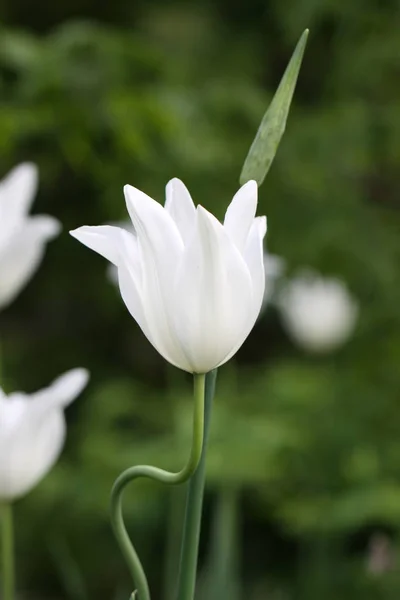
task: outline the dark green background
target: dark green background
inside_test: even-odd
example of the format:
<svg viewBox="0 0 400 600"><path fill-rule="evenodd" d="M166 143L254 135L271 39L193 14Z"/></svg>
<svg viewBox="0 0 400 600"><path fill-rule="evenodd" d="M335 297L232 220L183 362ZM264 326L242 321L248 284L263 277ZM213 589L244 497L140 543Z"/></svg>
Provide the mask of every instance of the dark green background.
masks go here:
<svg viewBox="0 0 400 600"><path fill-rule="evenodd" d="M62 220L64 231L49 247L40 271L14 304L0 315L4 388L34 391L73 366L87 366L93 375L86 393L68 410L69 433L64 455L49 477L16 507L19 584L22 599L126 600L133 589L108 525L108 494L114 477L126 466L144 461L175 469L184 462L189 442L191 413L190 378L167 365L144 338L106 277L106 263L67 235L70 228L125 219L122 185L129 182L162 201L167 180L177 175L187 184L195 200L221 217L236 188L243 160L300 34L308 26L311 33L285 137L260 194L259 213L269 217L268 249L286 258L289 274L303 264L344 279L361 306L355 337L335 355L316 359L297 350L286 337L275 308L268 309L235 359L220 372L210 448L199 596L211 600L270 600L396 599L400 592L396 555L400 524L400 68L398 0L275 0L151 1L3 0L0 10L0 176L22 160L34 160L40 168L40 189L33 211L51 214ZM173 600L166 590L175 570L173 548L178 539L182 497L143 482L127 495L126 517L147 568L154 599ZM392 569L378 576L367 570L370 542L383 534L389 538Z"/></svg>

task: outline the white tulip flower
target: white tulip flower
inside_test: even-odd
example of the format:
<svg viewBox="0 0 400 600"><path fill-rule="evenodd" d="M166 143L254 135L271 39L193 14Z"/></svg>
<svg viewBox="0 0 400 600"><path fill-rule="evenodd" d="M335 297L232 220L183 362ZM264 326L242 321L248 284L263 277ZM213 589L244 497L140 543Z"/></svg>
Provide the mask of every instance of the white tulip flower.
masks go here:
<svg viewBox="0 0 400 600"><path fill-rule="evenodd" d="M355 328L358 312L358 306L343 282L334 278L323 278L311 272L307 272L294 278L287 282L281 294L279 304L284 324L290 336L304 349L314 352L328 352L334 350L347 341Z"/></svg>
<svg viewBox="0 0 400 600"><path fill-rule="evenodd" d="M46 242L55 237L60 232L60 223L54 218L47 215L36 215L31 217L28 213L36 193L38 176L36 166L29 163L24 163L13 169L0 183L0 309L11 303L31 278L39 266L44 254Z"/></svg>
<svg viewBox="0 0 400 600"><path fill-rule="evenodd" d="M88 380L88 372L84 369L74 369L59 377L47 388L30 395L20 392L14 392L7 396L0 388L0 502L10 502L26 494L45 476L58 459L64 443L66 428L63 409L78 396L86 385Z"/></svg>
<svg viewBox="0 0 400 600"><path fill-rule="evenodd" d="M164 207L131 185L124 188L127 206L136 234L113 226L81 227L71 232L73 236L117 266L120 291L126 306L148 339L163 357L173 365L191 373L206 373L228 361L241 346L253 327L262 306L265 283L263 256L263 241L266 231L266 217L255 217L257 202L257 183L250 180L237 192L227 210L223 224L200 205L196 208L187 189L179 179L172 179L166 187L166 201Z"/></svg>

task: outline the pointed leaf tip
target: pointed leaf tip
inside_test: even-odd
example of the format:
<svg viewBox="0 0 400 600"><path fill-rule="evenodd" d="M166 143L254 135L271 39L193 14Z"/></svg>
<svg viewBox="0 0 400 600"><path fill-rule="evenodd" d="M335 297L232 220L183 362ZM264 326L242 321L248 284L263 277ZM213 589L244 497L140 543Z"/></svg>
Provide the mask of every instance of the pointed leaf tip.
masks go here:
<svg viewBox="0 0 400 600"><path fill-rule="evenodd" d="M276 153L285 129L288 115L304 53L307 41L309 30L305 29L298 42L276 92L262 120L244 163L240 177L240 184L242 185L251 179L256 180L258 185L262 184L268 172Z"/></svg>

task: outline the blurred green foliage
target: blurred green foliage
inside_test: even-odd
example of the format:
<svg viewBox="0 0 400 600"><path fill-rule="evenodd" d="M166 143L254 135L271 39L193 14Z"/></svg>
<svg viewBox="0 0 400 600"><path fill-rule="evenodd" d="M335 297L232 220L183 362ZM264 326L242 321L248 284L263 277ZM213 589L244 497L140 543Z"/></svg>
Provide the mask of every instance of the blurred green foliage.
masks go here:
<svg viewBox="0 0 400 600"><path fill-rule="evenodd" d="M0 319L4 388L34 390L72 366L87 366L93 374L87 393L70 410L67 449L53 473L17 507L19 570L24 598L125 599L132 587L108 525L108 490L119 471L133 463L148 462L175 469L182 464L189 441L191 416L190 379L166 365L140 333L106 276L106 264L66 235L69 228L125 219L122 185L130 182L162 202L164 185L175 175L184 180L196 200L220 216L236 189L243 160L301 31L309 26L311 33L284 140L260 193L260 213L269 216L268 249L286 258L289 274L303 264L343 278L361 305L356 336L335 356L315 359L294 348L285 336L275 309L270 306L233 362L221 370L213 422L201 563L204 568L198 597L239 599L308 600L398 598L400 589L396 549L400 528L400 214L399 210L400 152L398 1L341 3L330 0L217 2L61 2L50 6L42 0L32 5L22 0L3 3L0 37L0 153L1 175L21 160L34 160L39 166L42 180L34 211L51 213L63 222L65 231L49 248L39 274ZM180 528L181 494L141 483L127 494L126 517L143 557L156 598L169 599L164 586L176 569L170 554ZM375 533L388 534L396 567L376 575L367 568Z"/></svg>

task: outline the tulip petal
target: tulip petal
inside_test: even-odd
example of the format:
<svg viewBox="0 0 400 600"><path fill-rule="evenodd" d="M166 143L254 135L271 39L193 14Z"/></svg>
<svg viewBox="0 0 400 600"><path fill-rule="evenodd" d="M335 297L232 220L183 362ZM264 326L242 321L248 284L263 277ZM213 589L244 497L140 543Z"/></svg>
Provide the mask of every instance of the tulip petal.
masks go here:
<svg viewBox="0 0 400 600"><path fill-rule="evenodd" d="M241 252L243 251L246 241L248 235L255 216L257 205L257 193L258 189L255 181L250 180L240 188L233 198L226 212L224 223L225 228Z"/></svg>
<svg viewBox="0 0 400 600"><path fill-rule="evenodd" d="M253 222L245 246L243 256L249 270L253 286L253 312L257 317L262 305L265 288L265 276L264 259L263 242L266 232L266 217L257 217Z"/></svg>
<svg viewBox="0 0 400 600"><path fill-rule="evenodd" d="M0 183L0 218L1 238L5 237L9 239L27 214L31 206L37 189L38 175L36 166L31 163L23 163L13 169Z"/></svg>
<svg viewBox="0 0 400 600"><path fill-rule="evenodd" d="M218 220L199 205L197 211L197 224L194 237L186 250L177 274L175 295L177 304L175 308L176 327L192 372L204 373L216 367L223 359L233 346L244 341L239 335L248 319L247 315L252 303L252 286L248 270L240 253Z"/></svg>
<svg viewBox="0 0 400 600"><path fill-rule="evenodd" d="M177 365L186 370L187 362L174 328L173 318L176 308L174 304L175 300L171 292L173 280L184 249L183 242L176 224L162 206L132 186L125 186L124 190L128 209L138 237L142 266L142 294L145 324L142 328L146 335L162 355L173 364Z"/></svg>
<svg viewBox="0 0 400 600"><path fill-rule="evenodd" d="M120 262L119 241L121 228L113 226L83 226L69 232L72 237L73 237L92 250L93 250L115 265L116 265ZM133 237L132 243L136 242L134 236Z"/></svg>
<svg viewBox="0 0 400 600"><path fill-rule="evenodd" d="M154 319L150 319L150 325L147 321L142 299L126 267L118 267L118 280L121 296L132 317L135 319L142 331L149 341L163 357L176 367L183 368L181 365L182 360L177 362L176 359L176 352L170 352L170 345L162 338L163 328L159 330L157 321Z"/></svg>
<svg viewBox="0 0 400 600"><path fill-rule="evenodd" d="M17 234L13 236L8 245L3 250L0 255L0 308L8 305L19 293L31 278L37 269L43 257L45 249L45 242L52 238L59 232L60 228L59 222L54 218L47 216L36 216L26 220L25 224L19 229Z"/></svg>
<svg viewBox="0 0 400 600"><path fill-rule="evenodd" d="M90 248L97 252L117 266L117 277L121 296L131 315L135 319L145 335L161 354L168 355L167 360L174 363L173 357L170 356L159 338L157 326L151 328L147 322L143 299L142 265L140 261L140 253L137 236L121 228L110 226L89 227L85 226L71 232L71 235Z"/></svg>
<svg viewBox="0 0 400 600"><path fill-rule="evenodd" d="M249 271L252 282L253 295L252 298L252 303L248 311L248 319L244 326L242 333L243 340L247 338L253 327L258 317L262 307L264 298L265 284L264 254L263 249L263 239L266 233L266 217L256 217L253 222L246 243L243 256ZM244 341L240 341L232 348L220 364L221 365L227 362L238 350Z"/></svg>
<svg viewBox="0 0 400 600"><path fill-rule="evenodd" d="M196 210L190 194L188 190L181 180L174 178L167 183L166 190L166 196L165 209L170 215L174 221L178 229L184 243L186 246L190 239L196 219Z"/></svg>
<svg viewBox="0 0 400 600"><path fill-rule="evenodd" d="M146 250L150 252L157 263L163 264L168 270L173 269L183 250L183 243L177 226L170 214L157 202L139 190L127 184L124 188L127 208L138 237L144 246Z"/></svg>

